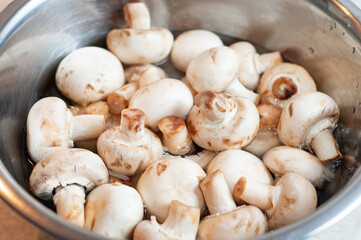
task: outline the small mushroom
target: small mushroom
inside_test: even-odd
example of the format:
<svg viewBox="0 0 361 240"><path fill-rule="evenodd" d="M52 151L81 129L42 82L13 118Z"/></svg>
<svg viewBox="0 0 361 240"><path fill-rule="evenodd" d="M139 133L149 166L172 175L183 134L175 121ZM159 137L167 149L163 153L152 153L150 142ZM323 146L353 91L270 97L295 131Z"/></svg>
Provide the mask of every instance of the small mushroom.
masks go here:
<svg viewBox="0 0 361 240"><path fill-rule="evenodd" d="M283 108L286 104L297 96L310 92L316 91L316 86L314 80L304 68L298 65L289 63L283 63L275 66L266 71L263 75L260 81L258 88L258 92L261 96L261 103L269 103L279 107Z"/></svg>
<svg viewBox="0 0 361 240"><path fill-rule="evenodd" d="M84 47L74 51L65 57L60 63L56 72L56 86L62 94L74 102L84 106L90 103L104 99L110 93L121 87L124 83L124 73L122 65L118 59L111 53L105 49L97 47Z"/></svg>
<svg viewBox="0 0 361 240"><path fill-rule="evenodd" d="M287 173L281 177L275 186L270 185L258 182L242 176L237 182L234 188L234 195L242 199L250 204L258 207L266 212L269 218L269 225L270 229L274 229L293 223L306 217L315 211L317 206L317 194L315 189L309 181L300 175L293 173Z"/></svg>
<svg viewBox="0 0 361 240"><path fill-rule="evenodd" d="M150 240L192 240L196 239L197 232L199 223L200 213L200 209L196 207L188 206L178 201L172 200L170 205L168 214L163 224L159 224L156 220L156 217L152 216L150 220L145 220L138 224L134 232L133 240L141 240L145 239Z"/></svg>
<svg viewBox="0 0 361 240"><path fill-rule="evenodd" d="M145 113L146 117L146 124L154 131L158 131L158 123L161 118L168 116L176 116L185 119L193 105L193 97L186 85L179 80L168 78L164 78L143 87L137 90L134 94L130 100L129 105L130 108L136 108L141 110Z"/></svg>
<svg viewBox="0 0 361 240"><path fill-rule="evenodd" d="M103 115L84 114L73 116L63 100L56 97L46 97L36 102L29 111L27 119L27 146L30 156L33 161L38 162L52 152L60 148L68 148L73 147L73 141L86 140L97 138L104 130L105 126L105 120Z"/></svg>
<svg viewBox="0 0 361 240"><path fill-rule="evenodd" d="M183 72L186 72L188 66L191 60L206 50L217 47L223 46L223 42L217 35L212 32L205 30L201 30L198 29L186 31L177 36L174 42L170 57L173 64L177 69Z"/></svg>
<svg viewBox="0 0 361 240"><path fill-rule="evenodd" d="M232 194L228 187L221 170L218 170L208 175L200 184L210 215L204 218L199 225L198 236L200 240L235 239L243 239L257 236L265 233L268 229L268 224L267 219L259 208L252 206L245 206L237 207L232 197Z"/></svg>
<svg viewBox="0 0 361 240"><path fill-rule="evenodd" d="M228 47L222 46L209 49L203 52L199 55L193 58L189 64L186 73L186 77L188 81L191 85L194 90L198 92L206 91L221 92L225 90L228 86L237 76L239 69L240 65L239 58L236 52L232 49Z"/></svg>
<svg viewBox="0 0 361 240"><path fill-rule="evenodd" d="M158 136L144 126L145 116L141 110L137 109L123 109L120 126L107 130L98 137L97 146L98 153L110 170L119 173L129 176L135 175L141 172L151 164L162 156L163 149L162 144Z"/></svg>
<svg viewBox="0 0 361 240"><path fill-rule="evenodd" d="M332 135L332 131L336 126L339 116L339 109L336 103L332 98L325 94L320 92L311 92L297 97L288 103L282 111L278 127L278 135L281 141L286 145L295 147L312 149L321 162L331 162L340 159L342 156Z"/></svg>
<svg viewBox="0 0 361 240"><path fill-rule="evenodd" d="M125 68L124 73L125 77L125 81L129 83L138 82L140 77L144 71L150 68L155 69L157 70L157 74L159 77L160 78L166 78L167 76L167 75L163 69L157 66L150 64L147 64L143 65L135 65Z"/></svg>
<svg viewBox="0 0 361 240"><path fill-rule="evenodd" d="M151 83L163 78L166 78L164 77L159 75L159 71L155 68L151 67L147 69L140 75L138 82L139 84L139 88L143 87L150 84Z"/></svg>
<svg viewBox="0 0 361 240"><path fill-rule="evenodd" d="M133 82L126 84L119 89L109 94L107 98L107 103L109 107L110 112L114 114L119 114L123 111L122 110L128 107L130 98L131 98L138 89L140 85L136 82Z"/></svg>
<svg viewBox="0 0 361 240"><path fill-rule="evenodd" d="M204 213L205 209L205 203L200 189L199 184L206 175L200 166L191 160L179 157L180 158L164 159L156 162L150 165L142 174L137 183L137 189L143 199L147 212L151 215L155 215L159 222L164 222L167 216L172 200L176 200L186 205L197 207Z"/></svg>
<svg viewBox="0 0 361 240"><path fill-rule="evenodd" d="M270 149L276 146L282 145L282 144L277 134L277 127L281 113L281 109L271 104L259 104L257 108L260 118L260 124L258 132L256 136L244 149L245 150L256 155L256 156L261 157Z"/></svg>
<svg viewBox="0 0 361 240"><path fill-rule="evenodd" d="M244 42L236 42L229 47L236 51L239 56L240 60L240 70L238 74L239 81L248 89L252 90L256 90L259 82L259 75L271 67L283 62L281 55L279 51L269 53L261 54L262 55L257 54L255 47L251 43L242 41Z"/></svg>
<svg viewBox="0 0 361 240"><path fill-rule="evenodd" d="M108 49L112 52L119 58L121 62L128 64L139 64L156 63L166 58L170 53L174 40L172 33L167 28L147 28L148 24L142 24L145 22L150 22L150 18L148 16L148 20L145 20L147 14L143 14L146 7L144 3L127 3L124 8L126 27L136 26L137 28L114 29L108 33L106 41ZM132 8L132 11L128 11L129 7L126 6L129 4L134 4L143 5L143 7ZM134 19L141 20L137 24ZM143 26L139 28L138 24ZM142 12L137 13L138 10ZM137 17L141 15L141 18Z"/></svg>
<svg viewBox="0 0 361 240"><path fill-rule="evenodd" d="M118 183L104 184L95 188L87 197L85 208L85 223L84 228L91 231L113 239L130 239L137 224L142 221L144 213L143 202L138 192L133 188L117 182Z"/></svg>
<svg viewBox="0 0 361 240"><path fill-rule="evenodd" d="M41 161L36 164L30 176L29 184L31 192L36 196L42 199L47 200L53 199L56 206L57 214L76 225L83 227L84 223L84 214L85 192L91 190L97 186L108 182L108 170L99 156L87 150L74 148L72 149L64 149L56 151L50 154Z"/></svg>
<svg viewBox="0 0 361 240"><path fill-rule="evenodd" d="M193 141L201 147L209 150L218 151L233 148L240 148L248 144L256 136L259 126L259 115L256 107L252 102L245 98L239 97L232 97L223 93L216 93L209 91L198 93L195 99L195 105L188 114L187 125Z"/></svg>
<svg viewBox="0 0 361 240"><path fill-rule="evenodd" d="M322 165L317 157L305 151L300 149L287 146L277 146L267 151L263 158L263 161L267 168L277 177L279 177L289 172L296 173L302 176L308 180L316 187L322 187L323 183L325 179L324 171Z"/></svg>
<svg viewBox="0 0 361 240"><path fill-rule="evenodd" d="M158 127L162 133L163 137L163 145L167 148L168 152L169 152L175 155L182 155L193 152L195 148L187 129L186 125L183 119L178 117L172 116L168 116L161 119L158 124Z"/></svg>
<svg viewBox="0 0 361 240"><path fill-rule="evenodd" d="M244 97L248 99L254 103L257 106L260 100L260 96L256 93L251 90L250 90L243 86L243 85L237 78L233 80L224 91L226 93L232 96L237 96Z"/></svg>

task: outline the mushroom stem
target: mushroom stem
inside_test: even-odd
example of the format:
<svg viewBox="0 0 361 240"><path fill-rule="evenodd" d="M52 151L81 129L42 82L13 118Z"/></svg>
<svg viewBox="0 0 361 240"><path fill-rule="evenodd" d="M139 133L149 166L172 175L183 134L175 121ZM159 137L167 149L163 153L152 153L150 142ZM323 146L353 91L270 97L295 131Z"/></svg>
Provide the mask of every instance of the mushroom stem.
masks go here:
<svg viewBox="0 0 361 240"><path fill-rule="evenodd" d="M124 6L123 10L126 28L141 29L149 29L150 27L150 15L148 9L145 4L141 2L136 3L132 2L134 3L129 3Z"/></svg>
<svg viewBox="0 0 361 240"><path fill-rule="evenodd" d="M236 78L230 84L224 91L224 92L229 94L232 96L239 96L244 97L248 99L254 103L257 106L260 100L260 96L256 93L251 90L247 89L239 80L240 79Z"/></svg>
<svg viewBox="0 0 361 240"><path fill-rule="evenodd" d="M124 109L121 114L122 118L121 116L120 131L122 132L121 137L122 135L123 140L130 142L139 140L140 138L144 136L145 122L145 113L138 109L134 109L127 108L129 109Z"/></svg>
<svg viewBox="0 0 361 240"><path fill-rule="evenodd" d="M90 114L81 114L83 115L79 115L73 116L73 123L72 140L75 141L94 139L98 137L105 129L105 120L104 115Z"/></svg>
<svg viewBox="0 0 361 240"><path fill-rule="evenodd" d="M259 74L263 73L264 72L268 69L278 64L283 62L282 57L279 51L275 51L277 52L272 52L259 55L258 60L259 61L255 61L256 63L256 67Z"/></svg>
<svg viewBox="0 0 361 240"><path fill-rule="evenodd" d="M129 101L132 96L136 91L138 88L138 84L137 82L133 82L125 85L119 89L109 94L107 98L107 102L109 106L109 110L114 114L120 114L122 110L128 107Z"/></svg>
<svg viewBox="0 0 361 240"><path fill-rule="evenodd" d="M221 122L228 122L233 116L237 111L237 104L227 95L222 93L216 94L211 91L203 91L205 92L198 93L195 98L195 105L200 108L201 113L204 115L205 119L209 121L210 123L217 124Z"/></svg>
<svg viewBox="0 0 361 240"><path fill-rule="evenodd" d="M279 187L276 187L268 184L262 183L248 179L245 177L241 177L234 186L233 195L243 200L249 204L256 206L261 209L265 211L273 207L273 202L279 202L273 198L276 196L277 191Z"/></svg>
<svg viewBox="0 0 361 240"><path fill-rule="evenodd" d="M236 205L234 201L225 179L222 172L219 168L218 170L210 174L201 182L200 187L202 191L203 195L209 211L212 216L214 214L226 212L236 208Z"/></svg>
<svg viewBox="0 0 361 240"><path fill-rule="evenodd" d="M56 188L56 192L53 198L54 204L55 202L57 214L67 220L76 225L80 227L84 227L84 212L85 196L85 192L84 187L74 184L64 187L60 187Z"/></svg>
<svg viewBox="0 0 361 240"><path fill-rule="evenodd" d="M163 77L159 75L159 71L158 69L154 67L151 67L147 69L140 75L138 82L139 84L139 88L143 87L162 78Z"/></svg>
<svg viewBox="0 0 361 240"><path fill-rule="evenodd" d="M317 134L311 143L312 148L316 155L320 160L322 162L329 162L337 160L341 158L342 156L334 139L329 129L324 129L324 130Z"/></svg>
<svg viewBox="0 0 361 240"><path fill-rule="evenodd" d="M159 121L158 126L163 135L163 144L167 147L169 152L176 155L183 155L195 150L194 145L188 132L187 128L183 119L178 117L173 116L169 116L163 118Z"/></svg>

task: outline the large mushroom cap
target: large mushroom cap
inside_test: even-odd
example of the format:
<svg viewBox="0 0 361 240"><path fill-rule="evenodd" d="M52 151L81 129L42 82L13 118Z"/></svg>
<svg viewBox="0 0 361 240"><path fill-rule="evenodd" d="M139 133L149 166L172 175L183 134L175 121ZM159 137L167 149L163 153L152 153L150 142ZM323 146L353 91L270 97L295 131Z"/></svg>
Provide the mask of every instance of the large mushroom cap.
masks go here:
<svg viewBox="0 0 361 240"><path fill-rule="evenodd" d="M150 214L156 216L158 221L163 222L166 217L172 200L177 200L182 203L191 206L200 208L202 212L204 212L205 204L199 184L206 175L200 166L191 160L179 157L179 158L161 160L154 163L147 168L141 176L137 184L137 189L142 197L147 210Z"/></svg>
<svg viewBox="0 0 361 240"><path fill-rule="evenodd" d="M85 105L105 98L110 93L121 87L124 83L124 73L122 65L118 59L111 52L99 47L86 47L75 50L64 58L59 65L56 74L56 85L62 94L71 100L81 105Z"/></svg>

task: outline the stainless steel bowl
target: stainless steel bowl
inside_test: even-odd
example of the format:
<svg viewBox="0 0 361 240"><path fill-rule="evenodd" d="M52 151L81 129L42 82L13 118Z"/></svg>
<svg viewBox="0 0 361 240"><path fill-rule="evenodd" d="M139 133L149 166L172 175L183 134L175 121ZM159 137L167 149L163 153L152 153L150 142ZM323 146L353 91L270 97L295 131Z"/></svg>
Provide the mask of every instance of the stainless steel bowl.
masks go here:
<svg viewBox="0 0 361 240"><path fill-rule="evenodd" d="M337 102L341 110L341 119L335 134L346 159L336 169L337 180L325 187L319 194L321 204L315 213L301 221L260 237L258 239L301 239L319 232L338 221L361 203L361 175L358 166L361 159L361 44L361 11L351 1L337 0L260 0L256 1L242 0L145 0L151 11L153 26L161 26L176 30L203 28L225 35L248 40L269 50L279 49L286 59L304 66L316 80L318 89L332 96ZM28 220L54 236L63 239L101 239L101 237L74 226L59 218L54 212L32 196L28 190L28 179L32 166L26 153L24 132L27 114L31 106L37 99L49 95L59 95L54 86L54 75L57 65L62 58L76 48L88 45L104 46L105 36L109 30L122 25L122 13L121 8L125 1L115 0L86 0L82 1L64 0L15 0L0 16L0 195L10 206Z"/></svg>

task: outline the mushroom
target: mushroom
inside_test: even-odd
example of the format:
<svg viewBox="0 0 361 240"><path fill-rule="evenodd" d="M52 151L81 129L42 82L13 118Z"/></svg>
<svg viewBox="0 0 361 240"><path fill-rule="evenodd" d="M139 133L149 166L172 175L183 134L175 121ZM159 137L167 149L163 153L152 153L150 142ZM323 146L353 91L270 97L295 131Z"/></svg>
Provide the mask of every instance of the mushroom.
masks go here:
<svg viewBox="0 0 361 240"><path fill-rule="evenodd" d="M257 236L265 233L268 229L268 224L267 219L259 208L252 206L245 206L237 207L232 197L232 194L228 187L222 172L221 170L218 170L210 174L201 182L200 186L209 211L211 215L204 218L199 225L198 236L200 240L223 239L243 239Z"/></svg>
<svg viewBox="0 0 361 240"><path fill-rule="evenodd" d="M146 124L154 131L158 130L157 126L160 119L167 116L176 116L185 119L193 105L193 97L191 93L185 84L178 80L169 78L165 78L154 82L141 88L136 91L130 100L129 105L130 108L136 108L141 110L145 113L146 117Z"/></svg>
<svg viewBox="0 0 361 240"><path fill-rule="evenodd" d="M232 96L237 96L244 97L248 99L254 103L257 106L260 100L260 96L256 93L251 90L250 90L243 86L243 85L239 80L238 78L237 78L233 80L224 91L226 93Z"/></svg>
<svg viewBox="0 0 361 240"><path fill-rule="evenodd" d="M163 224L159 224L156 220L156 217L152 216L150 220L145 220L139 223L135 229L134 233L133 240L141 240L145 239L150 240L167 240L171 239L176 240L192 240L196 239L197 232L199 223L200 213L200 209L196 207L189 206L181 203L180 201L172 200L169 209L168 214Z"/></svg>
<svg viewBox="0 0 361 240"><path fill-rule="evenodd" d="M316 187L322 187L324 181L326 177L323 172L323 167L318 158L311 154L305 151L300 149L287 146L277 146L267 151L263 158L263 161L267 168L277 177L279 177L289 172L296 173L302 176L308 180Z"/></svg>
<svg viewBox="0 0 361 240"><path fill-rule="evenodd" d="M259 82L259 75L271 67L283 62L281 55L279 51L269 53L261 54L262 55L257 54L255 47L251 43L243 41L244 42L236 42L229 47L236 51L239 57L240 61L240 70L238 74L239 81L248 89L252 90L256 90Z"/></svg>
<svg viewBox="0 0 361 240"><path fill-rule="evenodd" d="M171 53L170 57L174 67L183 72L186 72L188 66L191 60L206 50L217 47L223 46L223 42L217 35L212 32L205 30L201 30L198 29L186 31L177 36L174 42Z"/></svg>
<svg viewBox="0 0 361 240"><path fill-rule="evenodd" d="M198 92L207 91L221 92L225 90L228 86L237 76L239 69L240 65L239 58L236 52L228 47L222 46L209 49L203 52L199 55L193 58L189 64L186 73L186 77L188 81L194 90Z"/></svg>
<svg viewBox="0 0 361 240"><path fill-rule="evenodd" d="M268 184L272 184L273 180L271 175L261 160L257 157L252 154L242 150L238 149L232 149L221 152L209 163L207 171L208 175L220 169L223 173L230 191L233 192L234 186L240 177L244 177L263 183ZM239 199L235 198L238 204L240 203Z"/></svg>
<svg viewBox="0 0 361 240"><path fill-rule="evenodd" d="M179 157L180 158L165 159L155 162L148 167L142 174L137 183L137 189L143 199L147 211L150 215L154 215L159 222L164 222L166 218L172 200L177 200L181 203L201 209L201 213L204 213L205 209L205 203L200 189L199 184L206 175L200 166L191 160Z"/></svg>
<svg viewBox="0 0 361 240"><path fill-rule="evenodd" d="M167 151L175 155L182 155L193 152L195 149L194 145L188 132L187 128L183 119L178 117L172 116L168 116L163 118L159 121L158 126L163 135L163 144L167 149Z"/></svg>
<svg viewBox="0 0 361 240"><path fill-rule="evenodd" d="M244 150L254 154L259 157L261 157L270 149L276 146L282 145L282 144L277 134L277 127L281 113L281 109L271 104L259 104L257 108L260 118L260 124L258 132L254 139L248 145L244 147Z"/></svg>
<svg viewBox="0 0 361 240"><path fill-rule="evenodd" d="M144 213L143 202L138 192L133 188L117 182L110 184L104 184L95 188L87 197L85 208L85 223L84 228L91 231L113 239L130 239L137 224L142 221Z"/></svg>
<svg viewBox="0 0 361 240"><path fill-rule="evenodd" d="M210 91L206 91L197 94L195 98L195 103L188 115L187 124L192 140L201 147L209 150L218 151L234 148L240 148L248 144L256 136L259 126L259 115L256 107L252 102L245 98L239 97L232 97L223 93L215 93Z"/></svg>
<svg viewBox="0 0 361 240"><path fill-rule="evenodd" d="M258 207L266 212L269 218L269 225L270 229L275 229L295 222L304 218L314 212L317 206L317 194L315 189L309 181L300 175L293 173L287 173L281 177L275 186L270 185L258 182L242 176L237 182L234 188L234 195L242 199L250 204Z"/></svg>
<svg viewBox="0 0 361 240"><path fill-rule="evenodd" d="M129 176L135 175L141 172L151 164L162 156L163 149L162 144L158 136L144 126L145 116L141 110L137 109L123 109L120 126L107 130L98 137L97 146L98 153L110 170L119 173Z"/></svg>
<svg viewBox="0 0 361 240"><path fill-rule="evenodd" d="M109 107L110 112L114 114L120 114L122 110L128 107L130 98L131 98L138 89L140 85L136 82L132 82L130 83L124 85L124 86L109 94L107 98L107 103Z"/></svg>
<svg viewBox="0 0 361 240"><path fill-rule="evenodd" d="M146 70L150 68L157 70L157 74L159 77L160 78L166 78L167 76L167 75L163 69L157 66L150 64L147 64L143 65L135 65L125 68L124 73L126 82L130 83L135 82L139 82L139 79L142 73Z"/></svg>
<svg viewBox="0 0 361 240"><path fill-rule="evenodd" d="M99 47L84 47L74 51L65 57L60 63L56 72L56 86L62 94L74 102L84 106L90 103L104 99L110 93L121 87L124 83L124 73L122 65L118 59L111 52Z"/></svg>
<svg viewBox="0 0 361 240"><path fill-rule="evenodd" d="M278 127L278 135L280 139L285 145L302 148L307 148L313 150L315 154L320 160L322 162L331 162L340 159L342 156L332 135L332 131L336 126L339 116L339 109L336 103L332 98L325 94L320 92L311 92L297 97L288 103L282 111Z"/></svg>
<svg viewBox="0 0 361 240"><path fill-rule="evenodd" d="M172 33L167 28L149 28L148 21L150 22L149 13L148 13L144 13L148 11L144 3L138 2L140 3L127 3L123 9L127 28L123 29L115 29L109 32L106 40L108 49L112 52L119 58L121 62L128 64L139 64L156 63L166 58L170 52L174 41ZM131 8L127 4L132 4L132 11L127 11ZM134 5L144 5L141 7L134 7ZM145 20L147 14L149 20ZM132 28L132 26L136 26L136 28Z"/></svg>
<svg viewBox="0 0 361 240"><path fill-rule="evenodd" d="M87 150L74 148L72 149L63 149L55 151L36 164L30 176L29 184L31 192L36 196L42 199L47 200L53 199L56 206L57 214L76 225L83 227L84 223L84 212L85 192L92 190L94 187L108 182L108 171L103 162L99 156Z"/></svg>
<svg viewBox="0 0 361 240"><path fill-rule="evenodd" d="M109 107L107 103L108 102L102 101L96 101L98 102L94 102L86 106L83 111L83 114L88 114L103 115L106 121L109 117Z"/></svg>
<svg viewBox="0 0 361 240"><path fill-rule="evenodd" d="M286 104L297 96L310 92L316 91L316 86L314 80L304 68L298 65L289 63L281 63L267 70L263 75L260 81L258 88L258 92L261 96L261 103L269 103L279 107L283 108Z"/></svg>
<svg viewBox="0 0 361 240"><path fill-rule="evenodd" d="M56 97L46 97L36 102L29 111L27 119L27 146L30 156L33 161L38 162L52 152L60 148L68 148L73 147L73 141L92 139L96 138L104 131L105 125L104 115L85 114L74 116L67 107L64 101Z"/></svg>

